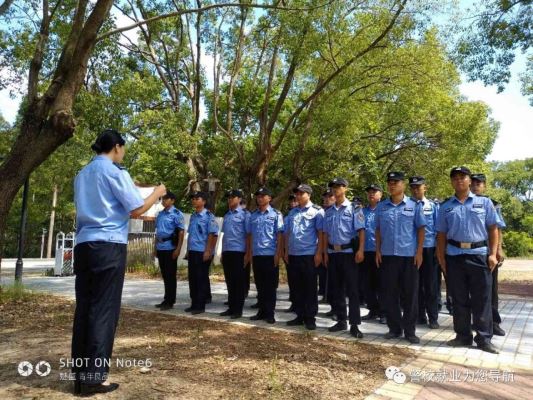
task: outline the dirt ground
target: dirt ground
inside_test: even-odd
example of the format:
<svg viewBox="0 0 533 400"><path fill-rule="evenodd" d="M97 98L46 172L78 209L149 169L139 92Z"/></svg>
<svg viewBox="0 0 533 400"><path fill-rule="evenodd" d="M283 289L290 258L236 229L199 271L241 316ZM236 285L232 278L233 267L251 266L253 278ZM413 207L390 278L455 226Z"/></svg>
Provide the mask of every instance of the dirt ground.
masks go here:
<svg viewBox="0 0 533 400"><path fill-rule="evenodd" d="M324 338L308 333L300 334L183 317L178 317L123 308L116 338L113 359L131 363L136 362L136 366L111 367L110 381L121 383L119 390L108 395L99 395L92 398L121 399L257 399L356 399L365 397L385 381L384 370L391 365L400 365L414 353L404 349L378 347L351 341ZM58 399L71 398L72 383L64 379L69 370L61 366L60 360L70 357L71 326L74 307L73 302L49 295L32 295L20 300L0 300L0 399ZM28 361L35 365L40 359L51 363L51 374L45 377L38 376L35 372L25 378L18 374L17 365L22 361ZM148 360L152 367L143 369L139 362Z"/></svg>

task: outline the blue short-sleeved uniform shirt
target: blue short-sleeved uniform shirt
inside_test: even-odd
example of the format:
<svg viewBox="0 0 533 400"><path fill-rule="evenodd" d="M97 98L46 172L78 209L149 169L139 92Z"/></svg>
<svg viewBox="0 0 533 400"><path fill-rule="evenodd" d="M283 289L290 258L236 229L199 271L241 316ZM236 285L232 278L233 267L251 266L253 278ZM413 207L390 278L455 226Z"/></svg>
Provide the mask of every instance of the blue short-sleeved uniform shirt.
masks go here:
<svg viewBox="0 0 533 400"><path fill-rule="evenodd" d="M238 207L234 210L228 210L224 217L222 228L224 234L222 240L222 251L226 251L245 252L246 248L246 236L247 238L246 227L251 214L246 210Z"/></svg>
<svg viewBox="0 0 533 400"><path fill-rule="evenodd" d="M324 219L323 230L328 236L328 244L333 245L344 245L349 244L354 238L355 240L358 231L365 228L365 218L361 208L356 209L352 203L346 199L339 207L335 204L326 210ZM337 251L328 248L328 253L342 252L347 253L353 253L352 247Z"/></svg>
<svg viewBox="0 0 533 400"><path fill-rule="evenodd" d="M74 187L74 200L76 208L76 244L92 241L101 241L128 244L128 225L130 212L144 205L144 200L135 186L129 174L124 168L113 163L108 157L99 154L87 166L83 168L75 178Z"/></svg>
<svg viewBox="0 0 533 400"><path fill-rule="evenodd" d="M423 248L432 248L436 246L436 232L435 228L437 219L439 206L432 201L424 197L419 203L423 206L423 212L426 218L425 235Z"/></svg>
<svg viewBox="0 0 533 400"><path fill-rule="evenodd" d="M479 242L488 240L488 227L498 224L498 218L495 208L492 202L489 198L481 196L477 196L470 192L463 204L458 200L456 196L452 196L441 204L438 215L436 227L437 232L445 233L447 238L458 242L471 243ZM465 254L478 255L488 255L488 249L486 246L473 249L462 249L447 243L446 254L453 256Z"/></svg>
<svg viewBox="0 0 533 400"><path fill-rule="evenodd" d="M365 217L365 246L364 251L376 252L375 227L375 218L377 206L378 205L373 209L369 206L364 207L362 210Z"/></svg>
<svg viewBox="0 0 533 400"><path fill-rule="evenodd" d="M219 228L214 215L205 208L199 213L195 211L191 214L188 230L188 250L192 251L205 252L209 234L218 235Z"/></svg>
<svg viewBox="0 0 533 400"><path fill-rule="evenodd" d="M289 255L295 256L308 255L314 255L318 247L318 236L323 228L324 211L319 207L309 201L307 205L303 207L296 207L291 210L286 218L285 230L285 234L288 241L288 247Z"/></svg>
<svg viewBox="0 0 533 400"><path fill-rule="evenodd" d="M283 216L280 212L269 205L263 213L258 208L251 213L247 226L247 233L252 235L252 256L271 256L275 255L277 246L277 235L284 232Z"/></svg>
<svg viewBox="0 0 533 400"><path fill-rule="evenodd" d="M379 229L381 240L381 254L387 256L397 256L412 257L415 255L417 246L417 229L426 225L426 219L423 213L422 205L405 195L403 199L398 205L393 204L390 198L381 201L378 205L376 213L376 229Z"/></svg>
<svg viewBox="0 0 533 400"><path fill-rule="evenodd" d="M185 223L183 213L175 208L173 205L167 210L163 209L158 214L156 220L156 249L159 250L173 250L177 247L172 242L172 240L160 241L158 239L165 239L171 237L176 229L185 229Z"/></svg>

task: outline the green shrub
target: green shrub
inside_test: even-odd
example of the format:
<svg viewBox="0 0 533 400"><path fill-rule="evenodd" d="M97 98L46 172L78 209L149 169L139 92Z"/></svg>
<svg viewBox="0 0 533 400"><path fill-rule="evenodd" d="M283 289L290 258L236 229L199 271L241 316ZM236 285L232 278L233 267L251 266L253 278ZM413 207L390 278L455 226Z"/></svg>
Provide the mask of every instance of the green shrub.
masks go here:
<svg viewBox="0 0 533 400"><path fill-rule="evenodd" d="M529 236L526 232L521 232L510 231L504 232L503 241L503 245L506 255L512 257L520 257L533 255L533 238Z"/></svg>

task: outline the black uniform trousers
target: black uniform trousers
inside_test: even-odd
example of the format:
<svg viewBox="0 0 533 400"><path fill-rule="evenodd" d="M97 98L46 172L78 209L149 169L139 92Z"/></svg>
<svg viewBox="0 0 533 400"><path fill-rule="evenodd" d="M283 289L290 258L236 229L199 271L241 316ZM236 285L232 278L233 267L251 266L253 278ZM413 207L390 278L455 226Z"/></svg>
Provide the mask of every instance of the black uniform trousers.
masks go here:
<svg viewBox="0 0 533 400"><path fill-rule="evenodd" d="M205 310L206 301L209 297L210 293L209 280L209 269L211 262L211 258L207 261L203 261L203 252L197 251L188 251L188 276L191 304L192 309L197 310Z"/></svg>
<svg viewBox="0 0 533 400"><path fill-rule="evenodd" d="M498 306L499 301L498 292L498 272L499 268L497 266L492 272L492 290L491 305L492 311L493 323L498 325L502 322L501 317L499 313Z"/></svg>
<svg viewBox="0 0 533 400"><path fill-rule="evenodd" d="M318 295L322 296L326 296L327 273L327 269L324 264L320 264L317 269L318 279Z"/></svg>
<svg viewBox="0 0 533 400"><path fill-rule="evenodd" d="M177 266L177 259L173 259L172 256L174 250L157 250L157 256L162 276L164 283L165 294L164 295L164 303L170 305L174 305L176 300L176 288L177 284L176 280Z"/></svg>
<svg viewBox="0 0 533 400"><path fill-rule="evenodd" d="M418 314L418 299L419 273L418 269L414 264L414 257L394 256L382 256L381 273L383 288L383 304L386 312L387 324L390 332L401 334L403 330L406 337L415 335L416 326L416 322Z"/></svg>
<svg viewBox="0 0 533 400"><path fill-rule="evenodd" d="M314 255L301 255L295 256L289 255L289 263L295 275L295 279L293 283L293 304L298 318L306 322L315 322L315 318L318 311L317 276L317 268L314 263Z"/></svg>
<svg viewBox="0 0 533 400"><path fill-rule="evenodd" d="M331 292L327 295L331 296L332 309L337 316L338 321L347 321L346 297L348 297L349 303L349 319L350 325L357 325L361 324L360 309L359 286L359 270L360 266L355 263L354 257L354 253L337 253L330 253L328 256L329 260L328 267L328 279L331 280Z"/></svg>
<svg viewBox="0 0 533 400"><path fill-rule="evenodd" d="M298 279L298 275L295 271L294 267L291 264L290 260L289 258L289 262L285 265L287 274L287 282L289 290L289 302L290 300L292 306L294 306L294 294L295 280Z"/></svg>
<svg viewBox="0 0 533 400"><path fill-rule="evenodd" d="M245 253L236 251L224 251L222 254L222 261L225 279L228 291L228 297L229 309L232 314L242 314L245 297L245 286L246 272L244 264L244 259Z"/></svg>
<svg viewBox="0 0 533 400"><path fill-rule="evenodd" d="M381 289L382 285L381 280L381 269L377 267L375 259L376 251L365 251L364 256L364 260L361 264L361 274L360 278L364 281L364 290L365 300L370 313L381 316L385 316L385 311L382 304L382 296Z"/></svg>
<svg viewBox="0 0 533 400"><path fill-rule="evenodd" d="M479 345L490 342L493 335L493 325L491 305L492 279L491 272L487 263L487 257L483 255L468 255L464 254L456 256L446 256L448 282L453 302L453 317L454 329L459 339L467 341L472 339L472 327L477 333L474 341Z"/></svg>
<svg viewBox="0 0 533 400"><path fill-rule="evenodd" d="M74 261L76 307L74 317L72 343L72 357L74 361L83 364L72 368L72 372L76 373L76 379L86 384L99 384L106 381L113 348L115 333L119 318L126 263L127 245L117 243L97 241L99 242L86 242L76 245L74 252Z"/></svg>
<svg viewBox="0 0 533 400"><path fill-rule="evenodd" d="M251 272L251 264L252 263L248 262L245 267L245 298L248 297L249 289L250 291Z"/></svg>
<svg viewBox="0 0 533 400"><path fill-rule="evenodd" d="M437 322L438 318L439 286L438 278L439 279L438 269L440 269L436 261L435 247L423 248L423 261L419 271L419 275L418 314L420 319L425 319L427 312L427 317L430 323Z"/></svg>
<svg viewBox="0 0 533 400"><path fill-rule="evenodd" d="M258 314L263 318L273 318L277 299L276 295L278 282L279 282L279 267L274 264L274 256L253 256L253 269L255 282L258 294Z"/></svg>

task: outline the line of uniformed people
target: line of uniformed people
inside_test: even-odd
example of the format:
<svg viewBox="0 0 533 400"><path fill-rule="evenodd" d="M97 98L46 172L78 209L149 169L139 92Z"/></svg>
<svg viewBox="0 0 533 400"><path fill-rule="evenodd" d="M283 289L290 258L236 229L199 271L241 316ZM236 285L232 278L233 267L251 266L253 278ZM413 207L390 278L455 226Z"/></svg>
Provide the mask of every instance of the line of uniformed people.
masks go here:
<svg viewBox="0 0 533 400"><path fill-rule="evenodd" d="M446 209L439 212L439 203L426 198L427 185L423 176L412 176L408 181L412 196L406 196L406 178L402 172L391 172L386 175L389 198L382 200L383 190L377 183L366 187L368 205L363 208L360 201L349 201L346 196L348 183L344 178L334 178L322 196L323 208L311 202L312 188L304 183L294 189L288 213L285 217L270 205L272 193L264 186L254 193L258 208L251 213L242 206L243 192L235 188L228 192L228 211L223 220L222 261L228 292L228 309L220 315L241 318L249 280L245 267L252 263L258 296L257 314L250 318L274 324L277 286L279 281L279 261L284 260L287 270L291 307L287 310L297 314L287 325L302 325L311 330L315 329L319 294L332 306L328 314L337 322L328 329L333 332L347 330L355 337L362 338L363 334L359 329L362 320L378 320L389 328L386 338L405 337L410 343L420 343L415 331L417 324L427 324L432 329L439 329L440 269L437 259L437 233L447 234L445 254L454 258L457 249L472 243L476 246L475 254L489 253L490 212L484 211L487 220L482 227L473 226L470 214L448 214ZM187 247L191 304L186 310L194 314L203 312L210 297L209 266L213 257L218 230L213 213L205 209L206 195L200 191L192 195L194 211L191 217ZM157 251L165 284L165 300L157 307L170 308L175 301L175 266L166 274L165 258L174 262L182 241L183 219L179 211L166 205L157 218ZM471 299L470 287L463 287L455 297L453 284L448 282L449 302L456 298L453 309L459 338L465 335L465 308L471 307L474 318L486 320L486 315L478 316L478 298ZM497 270L492 273L489 299L492 304L490 331L496 334L504 334L499 325L501 319L497 310ZM445 223L449 217L457 218L462 230L475 233L471 237L484 239L469 242L454 231L448 234ZM470 195L476 199L482 194L485 177L479 174L473 176ZM492 333L475 337L479 347L488 351L496 351L490 342ZM165 251L172 229L178 229L177 247ZM452 186L458 174L471 177L467 168L451 172ZM502 259L501 234L496 239L497 259ZM505 227L501 214L495 211L497 228ZM365 304L369 311L364 317L360 315L360 304ZM446 260L438 259L446 272ZM474 209L486 210L476 202ZM476 281L474 291L481 286ZM461 302L467 296L466 305Z"/></svg>
<svg viewBox="0 0 533 400"><path fill-rule="evenodd" d="M222 314L240 318L249 284L249 266L251 260L258 294L257 314L251 318L273 323L279 274L279 260L284 259L290 272L292 304L297 317L287 323L313 329L318 308L317 275L320 290L332 307L331 313L337 323L328 330L337 331L348 329L357 339L364 336L358 327L363 319L379 318L388 325L387 338L404 337L412 343L418 343L415 323L428 321L431 328L437 328L439 286L434 252L447 283L448 306L452 307L455 338L447 343L451 346L470 346L474 340L483 351L498 352L491 342L492 334L504 335L498 310L497 269L503 260L501 230L505 227L499 206L483 195L486 180L483 174L472 174L467 167L454 167L449 174L455 194L439 205L425 199L425 183L423 177L412 177L409 182L413 197L405 196L405 175L400 172L387 173L388 198L380 202L383 190L375 184L367 187L368 206L363 209L346 198L348 183L344 178L333 178L323 196L323 209L310 201L311 187L303 183L294 189L296 202L284 222L281 213L269 205L273 194L264 186L255 192L257 209L249 213L242 204L243 192L233 189L228 196L228 209L223 222L222 260L228 286L228 310ZM171 308L176 300L176 261L183 245L185 228L183 214L174 207L175 197L161 184L145 200L141 197L127 171L120 165L125 155L125 140L116 130L104 130L91 147L98 154L76 177L74 187L76 211L76 241L74 262L76 302L72 341L72 358L85 361L83 366L72 368L76 376L74 393L86 395L109 392L118 389L117 383L106 384L116 328L118 323L125 270L129 218L140 216L162 196L164 209L157 217L156 250L165 284L165 297L159 308ZM202 313L210 299L209 268L213 257L219 229L212 213L206 209L206 194L197 192L192 195L193 213L188 227L187 252L191 305L186 309L194 314ZM367 316L360 317L361 288L365 289L363 298L370 310Z"/></svg>

